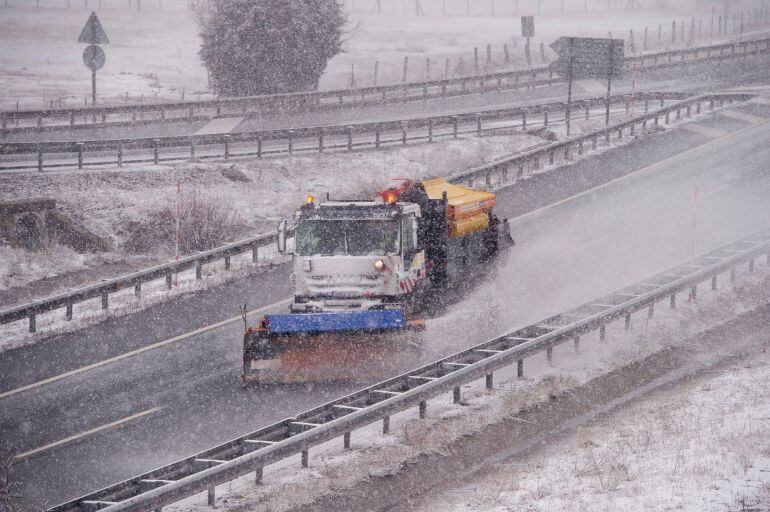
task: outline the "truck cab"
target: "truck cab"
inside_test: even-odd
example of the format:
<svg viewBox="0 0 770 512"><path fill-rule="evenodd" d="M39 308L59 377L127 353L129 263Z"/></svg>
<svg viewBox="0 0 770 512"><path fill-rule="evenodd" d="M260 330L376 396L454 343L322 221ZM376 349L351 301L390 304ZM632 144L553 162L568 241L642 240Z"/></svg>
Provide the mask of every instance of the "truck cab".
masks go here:
<svg viewBox="0 0 770 512"><path fill-rule="evenodd" d="M406 294L411 295L426 276L425 252L421 245L418 227L421 211L416 203L396 201L395 196L387 196L370 201L326 201L318 204L310 195L306 204L297 211L293 255L293 271L290 284L294 299L289 310L294 313L305 313L355 311L403 308Z"/></svg>

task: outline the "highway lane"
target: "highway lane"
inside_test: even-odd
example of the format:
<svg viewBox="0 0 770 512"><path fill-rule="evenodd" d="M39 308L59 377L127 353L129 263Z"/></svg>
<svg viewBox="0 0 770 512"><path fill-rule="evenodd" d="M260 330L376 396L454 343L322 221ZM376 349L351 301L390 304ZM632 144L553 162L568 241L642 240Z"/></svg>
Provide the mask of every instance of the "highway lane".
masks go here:
<svg viewBox="0 0 770 512"><path fill-rule="evenodd" d="M692 239L699 253L770 224L770 179L764 169L770 158L770 125L765 123L708 143L710 137L679 129L663 136L644 138L616 151L579 162L569 169L570 183L588 179L611 168L639 171L551 207L536 209L539 202L550 203L566 181L552 183L542 196L528 198L515 186L500 192L500 213L515 214L527 200L530 213L515 218L512 227L519 244L502 260L484 284L469 290L467 300L448 307L445 314L428 322L421 356L405 365L410 367L467 346L503 329L527 324L637 280L690 257ZM270 423L359 387L359 383L315 387L312 394L301 386L242 388L238 382L241 326L234 323L57 382L2 399L1 429L21 452L158 407L163 409L124 424L121 428L108 429L26 459L15 473L24 483L23 492L34 500L62 501ZM278 290L283 286L278 273L266 284ZM698 228L692 232L692 214L697 214ZM761 105L750 106L754 115L763 112ZM670 156L689 146L690 153ZM700 191L698 203L693 201L695 187Z"/></svg>
<svg viewBox="0 0 770 512"><path fill-rule="evenodd" d="M324 126L366 122L380 122L421 117L429 115L449 115L457 113L523 106L531 104L565 100L567 92L565 83L545 87L466 95L433 100L339 108L329 110L257 116L251 115L233 131L293 129L305 126ZM719 61L709 64L703 63L674 68L639 73L636 78L636 90L641 91L696 91L711 90L753 80L755 76L763 76L770 61L770 56L764 55L742 59ZM89 140L132 138L147 138L177 135L192 135L205 125L206 121L188 121L132 126L80 126L73 130L61 129L33 132L6 133L0 136L0 142L84 141ZM575 99L600 96L601 83L593 83L587 92L578 82L573 91ZM613 83L613 93L629 93L632 89L632 75Z"/></svg>

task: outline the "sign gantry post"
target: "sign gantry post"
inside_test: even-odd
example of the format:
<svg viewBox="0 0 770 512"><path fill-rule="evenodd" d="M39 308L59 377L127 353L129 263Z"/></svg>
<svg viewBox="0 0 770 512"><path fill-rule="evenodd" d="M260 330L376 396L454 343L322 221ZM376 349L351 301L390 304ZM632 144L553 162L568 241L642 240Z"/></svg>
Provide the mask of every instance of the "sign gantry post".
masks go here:
<svg viewBox="0 0 770 512"><path fill-rule="evenodd" d="M83 53L83 63L92 71L92 104L96 105L96 71L102 68L106 61L106 55L98 44L108 44L109 40L95 12L92 12L80 34L78 42L88 44Z"/></svg>
<svg viewBox="0 0 770 512"><path fill-rule="evenodd" d="M568 98L566 112L567 135L569 137L572 88L572 82L574 78L583 79L607 79L606 123L609 124L609 117L611 86L612 78L619 78L623 76L624 48L624 41L619 39L580 38L575 37L561 37L549 46L558 54L558 59L549 65L549 69L568 80Z"/></svg>

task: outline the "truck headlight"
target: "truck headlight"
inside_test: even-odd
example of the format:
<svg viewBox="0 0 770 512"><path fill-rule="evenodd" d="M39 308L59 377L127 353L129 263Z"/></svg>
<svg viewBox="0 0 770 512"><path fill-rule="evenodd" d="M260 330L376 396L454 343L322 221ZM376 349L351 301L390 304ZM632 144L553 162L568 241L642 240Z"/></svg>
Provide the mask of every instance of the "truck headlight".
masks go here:
<svg viewBox="0 0 770 512"><path fill-rule="evenodd" d="M382 271L386 269L385 262L382 260L379 259L374 262L374 268L378 271Z"/></svg>

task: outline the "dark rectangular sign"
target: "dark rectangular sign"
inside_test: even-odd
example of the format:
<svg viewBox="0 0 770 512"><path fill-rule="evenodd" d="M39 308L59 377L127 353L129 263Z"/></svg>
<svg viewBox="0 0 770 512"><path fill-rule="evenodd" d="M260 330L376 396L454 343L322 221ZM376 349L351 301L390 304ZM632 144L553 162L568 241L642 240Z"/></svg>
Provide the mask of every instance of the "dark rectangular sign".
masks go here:
<svg viewBox="0 0 770 512"><path fill-rule="evenodd" d="M522 16L521 19L522 33L522 37L534 37L535 35L534 20L534 16Z"/></svg>
<svg viewBox="0 0 770 512"><path fill-rule="evenodd" d="M561 37L549 46L557 53L559 58L548 66L551 71L565 77L569 75L571 63L573 77L577 79L593 79L622 78L624 71L624 41L619 39L584 38L572 37Z"/></svg>

